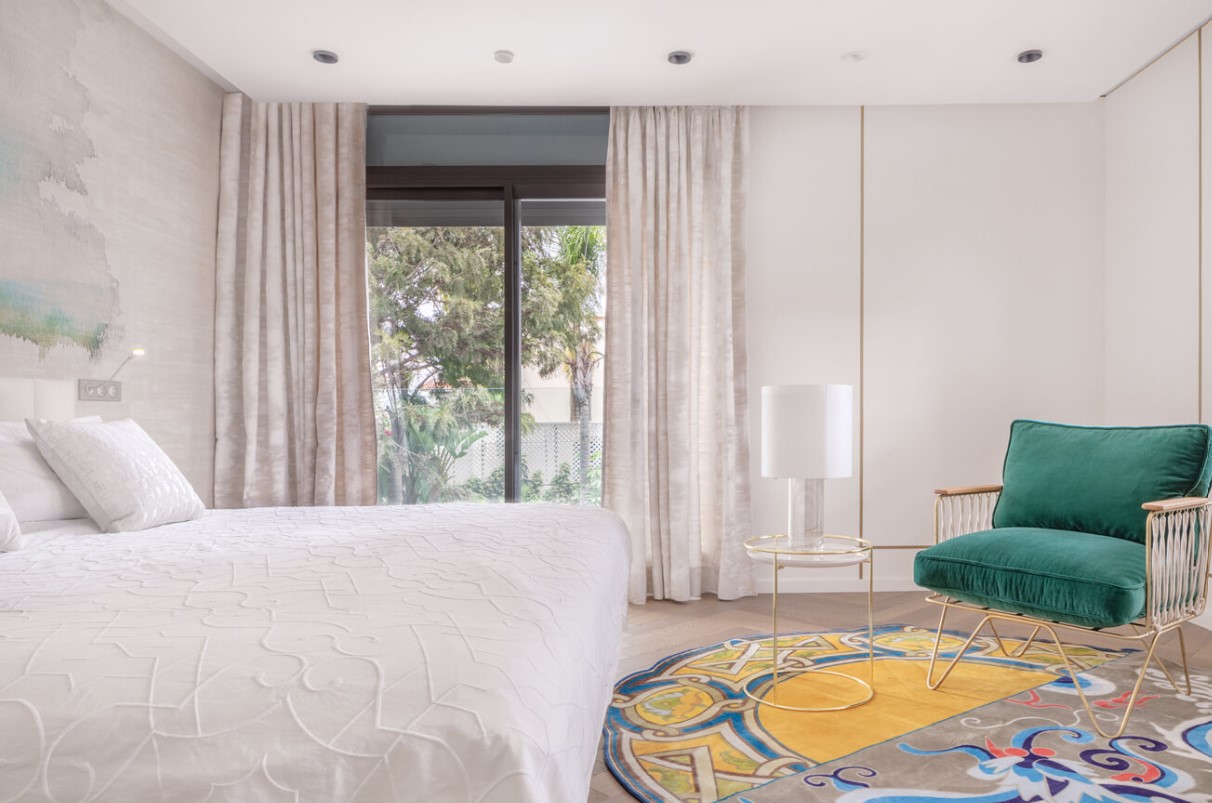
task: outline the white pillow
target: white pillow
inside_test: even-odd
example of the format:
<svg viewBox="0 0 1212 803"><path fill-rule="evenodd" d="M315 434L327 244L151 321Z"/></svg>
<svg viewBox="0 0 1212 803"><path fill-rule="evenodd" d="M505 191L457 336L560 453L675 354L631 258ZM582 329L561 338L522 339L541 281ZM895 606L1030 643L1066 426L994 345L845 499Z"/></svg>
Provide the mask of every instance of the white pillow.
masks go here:
<svg viewBox="0 0 1212 803"><path fill-rule="evenodd" d="M203 504L190 484L168 457L137 423L129 419L107 422L72 422L60 423L27 418L26 423L41 453L102 530L109 532L135 531L168 523L198 518L203 512Z"/></svg>
<svg viewBox="0 0 1212 803"><path fill-rule="evenodd" d="M21 533L17 518L4 496L0 492L0 551L13 551L19 549L21 544Z"/></svg>
<svg viewBox="0 0 1212 803"><path fill-rule="evenodd" d="M4 494L18 521L40 521L85 518L89 515L80 502L51 468L40 453L24 421L0 422L0 493ZM76 420L81 421L100 422L100 418L95 416Z"/></svg>

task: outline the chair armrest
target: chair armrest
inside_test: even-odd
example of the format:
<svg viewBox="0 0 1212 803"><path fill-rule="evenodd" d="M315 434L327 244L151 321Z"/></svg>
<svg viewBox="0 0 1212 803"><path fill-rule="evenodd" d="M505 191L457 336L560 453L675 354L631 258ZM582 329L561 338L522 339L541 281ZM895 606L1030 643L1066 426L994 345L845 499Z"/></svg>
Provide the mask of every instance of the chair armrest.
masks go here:
<svg viewBox="0 0 1212 803"><path fill-rule="evenodd" d="M1205 610L1208 590L1209 539L1202 534L1208 533L1210 521L1210 500L1202 497L1183 497L1144 503L1141 507L1148 512L1145 545L1148 564L1146 617L1149 626L1155 628L1168 627L1199 615Z"/></svg>
<svg viewBox="0 0 1212 803"><path fill-rule="evenodd" d="M1002 491L1003 487L1001 484L989 484L987 485L961 486L945 488L938 488L934 490L935 494L941 497L957 496L974 494L993 493Z"/></svg>
<svg viewBox="0 0 1212 803"><path fill-rule="evenodd" d="M1210 499L1201 497L1184 497L1153 501L1142 504L1142 509L1152 512L1169 512L1179 510L1198 508L1209 504Z"/></svg>
<svg viewBox="0 0 1212 803"><path fill-rule="evenodd" d="M935 543L961 535L991 528L993 511L1002 489L1001 484L989 484L935 489Z"/></svg>

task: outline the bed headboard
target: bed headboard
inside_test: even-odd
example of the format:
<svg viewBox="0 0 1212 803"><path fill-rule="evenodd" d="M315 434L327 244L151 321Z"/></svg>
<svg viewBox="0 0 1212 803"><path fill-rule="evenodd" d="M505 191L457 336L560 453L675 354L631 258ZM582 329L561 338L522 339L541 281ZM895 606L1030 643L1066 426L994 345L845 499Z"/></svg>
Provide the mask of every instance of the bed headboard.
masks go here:
<svg viewBox="0 0 1212 803"><path fill-rule="evenodd" d="M31 417L61 420L73 418L76 414L76 384L75 380L25 378L0 376L0 421L13 421Z"/></svg>

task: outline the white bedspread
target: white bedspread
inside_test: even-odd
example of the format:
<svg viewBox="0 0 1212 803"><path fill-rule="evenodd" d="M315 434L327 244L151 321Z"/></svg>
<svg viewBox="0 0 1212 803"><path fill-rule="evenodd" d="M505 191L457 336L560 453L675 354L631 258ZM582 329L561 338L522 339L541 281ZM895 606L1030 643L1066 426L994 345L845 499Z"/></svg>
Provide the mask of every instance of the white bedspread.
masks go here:
<svg viewBox="0 0 1212 803"><path fill-rule="evenodd" d="M600 729L610 694L625 609L628 540L621 522L608 511L539 505L451 505L428 507L265 509L210 512L201 520L125 534L80 534L80 525L27 535L27 548L0 556L0 801L241 801L383 801L517 803L580 803L585 800Z"/></svg>

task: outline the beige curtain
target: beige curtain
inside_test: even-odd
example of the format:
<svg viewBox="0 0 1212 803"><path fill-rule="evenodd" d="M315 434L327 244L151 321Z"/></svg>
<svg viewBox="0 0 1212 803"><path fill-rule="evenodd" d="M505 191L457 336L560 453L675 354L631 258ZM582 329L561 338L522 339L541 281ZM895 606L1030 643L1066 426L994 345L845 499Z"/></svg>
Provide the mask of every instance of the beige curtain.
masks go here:
<svg viewBox="0 0 1212 803"><path fill-rule="evenodd" d="M607 167L608 245L606 331L607 339L604 468L604 504L621 515L633 536L630 599L642 603L648 594L658 599L691 600L708 591L725 600L753 594L753 574L742 543L751 533L747 385L744 226L748 116L746 108L612 108Z"/></svg>
<svg viewBox="0 0 1212 803"><path fill-rule="evenodd" d="M374 504L376 496L376 449L370 379L365 266L365 106L353 104L259 103L237 93L226 96L223 113L216 283L216 427L215 502L217 507Z"/></svg>

